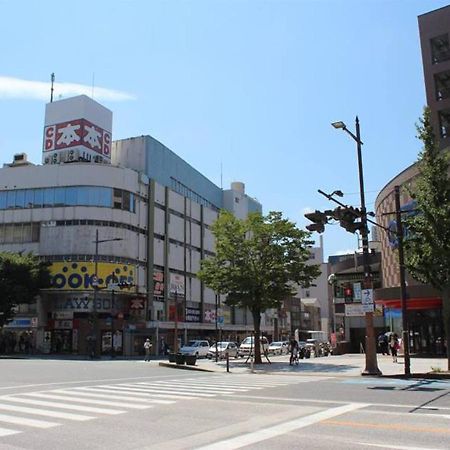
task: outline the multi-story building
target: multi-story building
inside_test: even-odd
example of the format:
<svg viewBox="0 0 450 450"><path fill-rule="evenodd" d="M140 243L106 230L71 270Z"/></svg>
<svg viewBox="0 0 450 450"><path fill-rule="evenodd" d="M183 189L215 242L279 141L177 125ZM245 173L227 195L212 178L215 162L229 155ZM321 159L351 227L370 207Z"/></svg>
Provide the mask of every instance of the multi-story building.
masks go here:
<svg viewBox="0 0 450 450"><path fill-rule="evenodd" d="M450 5L422 15L418 17L427 104L430 109L433 128L441 150L448 151L450 144ZM421 284L407 274L407 306L411 348L413 352L443 353L442 345L444 333L442 317L442 301L441 294L430 286ZM381 232L382 270L382 289L378 289L375 294L378 303L384 306L386 322L395 331L401 330L401 312L399 267L395 236L391 233ZM394 189L396 185L400 187L400 204L402 210L414 209L414 205L406 188L412 186L418 173L417 164L413 164L394 177L379 193L376 200L376 212L379 223L385 227L395 229L395 204Z"/></svg>
<svg viewBox="0 0 450 450"><path fill-rule="evenodd" d="M247 195L243 183L233 183L230 190L222 190L170 150L149 135L111 142L112 113L88 97L81 96L50 103L46 106L42 166L28 163L25 155L16 155L14 162L0 169L0 251L31 251L51 263L52 287L42 293L37 305L21 305L15 320L6 327L9 332L32 333L35 347L45 351L85 353L89 346L96 346L97 352L108 352L114 342L128 355L140 353L145 337L152 337L156 353L165 341L171 346L174 341L174 327L178 328L179 340L214 336L216 315L222 332L227 338L237 340L252 330L251 316L247 311L222 305L220 299L197 279L196 275L202 259L214 253L214 240L210 228L221 208L226 208L243 218L249 211L261 211L261 204Z"/></svg>

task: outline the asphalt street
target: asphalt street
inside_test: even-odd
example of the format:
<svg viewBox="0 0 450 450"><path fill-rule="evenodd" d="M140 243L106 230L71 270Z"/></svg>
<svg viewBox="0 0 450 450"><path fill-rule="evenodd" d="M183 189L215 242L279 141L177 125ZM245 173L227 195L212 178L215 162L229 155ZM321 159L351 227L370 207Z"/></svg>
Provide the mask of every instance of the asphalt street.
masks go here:
<svg viewBox="0 0 450 450"><path fill-rule="evenodd" d="M322 374L212 373L177 370L139 361L78 361L29 359L29 360L0 360L0 449L228 449L282 449L287 448L330 449L382 448L389 449L450 449L450 380L443 380L375 378Z"/></svg>

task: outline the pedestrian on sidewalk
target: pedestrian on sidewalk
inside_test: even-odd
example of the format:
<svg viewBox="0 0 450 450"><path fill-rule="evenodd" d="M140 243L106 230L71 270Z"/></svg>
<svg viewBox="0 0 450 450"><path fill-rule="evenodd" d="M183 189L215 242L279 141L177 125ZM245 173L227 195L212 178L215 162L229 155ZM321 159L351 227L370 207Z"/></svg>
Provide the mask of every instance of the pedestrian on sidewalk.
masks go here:
<svg viewBox="0 0 450 450"><path fill-rule="evenodd" d="M150 351L152 347L152 346L151 342L149 338L147 338L144 344L145 356L144 362L145 361L150 361Z"/></svg>
<svg viewBox="0 0 450 450"><path fill-rule="evenodd" d="M393 333L390 338L390 342L389 346L390 346L391 353L393 360L393 362L397 363L397 355L399 347L400 347L398 338L397 334Z"/></svg>

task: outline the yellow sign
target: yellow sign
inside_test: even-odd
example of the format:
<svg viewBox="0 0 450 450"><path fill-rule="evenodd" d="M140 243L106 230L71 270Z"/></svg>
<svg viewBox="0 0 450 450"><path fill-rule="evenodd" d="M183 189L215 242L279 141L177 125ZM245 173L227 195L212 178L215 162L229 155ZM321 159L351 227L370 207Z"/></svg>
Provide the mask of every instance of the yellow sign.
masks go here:
<svg viewBox="0 0 450 450"><path fill-rule="evenodd" d="M95 275L95 264L92 262L55 262L50 266L51 282L51 288L61 290L93 290L96 285L100 288L107 288L110 283L128 282L134 285L135 275L135 266L116 263L98 263L97 272L97 278Z"/></svg>

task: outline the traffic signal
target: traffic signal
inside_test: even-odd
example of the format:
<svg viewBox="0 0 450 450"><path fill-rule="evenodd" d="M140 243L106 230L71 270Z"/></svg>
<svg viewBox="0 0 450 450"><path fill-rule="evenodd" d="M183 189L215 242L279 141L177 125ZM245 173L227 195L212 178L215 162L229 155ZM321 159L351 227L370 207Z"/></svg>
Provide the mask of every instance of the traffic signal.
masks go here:
<svg viewBox="0 0 450 450"><path fill-rule="evenodd" d="M351 285L352 284L346 284L344 287L344 297L345 303L353 303L353 289Z"/></svg>
<svg viewBox="0 0 450 450"><path fill-rule="evenodd" d="M362 222L360 221L356 222L356 219L361 218L361 211L357 208L351 207L347 207L343 208L339 207L334 210L332 215L335 220L339 220L340 224L345 230L349 232L354 233L362 228Z"/></svg>
<svg viewBox="0 0 450 450"><path fill-rule="evenodd" d="M309 225L306 226L306 229L310 231L315 231L319 233L320 233L324 232L325 226L325 225L328 221L328 218L326 213L316 210L314 212L305 214L304 216L313 223Z"/></svg>

